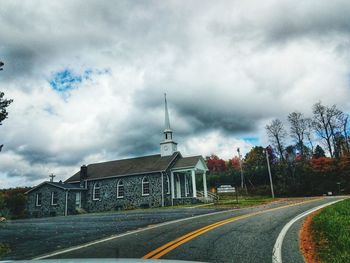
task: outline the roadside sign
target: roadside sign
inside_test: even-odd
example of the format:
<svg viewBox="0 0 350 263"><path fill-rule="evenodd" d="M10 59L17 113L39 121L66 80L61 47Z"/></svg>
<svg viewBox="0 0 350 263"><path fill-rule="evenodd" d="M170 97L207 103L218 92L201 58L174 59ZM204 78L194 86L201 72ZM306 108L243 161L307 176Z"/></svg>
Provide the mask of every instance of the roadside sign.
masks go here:
<svg viewBox="0 0 350 263"><path fill-rule="evenodd" d="M217 187L217 193L235 193L236 191L235 187L234 187L230 185L219 185L221 186Z"/></svg>

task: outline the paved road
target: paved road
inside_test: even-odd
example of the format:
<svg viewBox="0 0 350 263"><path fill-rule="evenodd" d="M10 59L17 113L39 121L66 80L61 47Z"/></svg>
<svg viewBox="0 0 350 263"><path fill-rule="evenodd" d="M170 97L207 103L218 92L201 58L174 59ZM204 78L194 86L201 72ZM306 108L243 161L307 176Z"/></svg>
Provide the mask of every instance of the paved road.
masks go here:
<svg viewBox="0 0 350 263"><path fill-rule="evenodd" d="M118 237L114 236L107 241L100 242L67 252L52 255L48 258L141 258L148 254L147 258L158 257L164 259L174 259L209 262L271 262L273 246L279 233L286 223L300 213L322 204L336 200L336 198L325 198L317 200L303 199L304 203L293 201L278 202L267 205L230 211L216 211L208 209L190 209L150 210L144 213L138 212L101 215L88 215L44 219L22 220L22 226L19 220L13 223L12 233L17 232L11 240L11 231L3 232L4 228L0 229L0 241L5 232L10 240L14 241L18 246L7 258L26 259L56 250L83 243L134 229L134 231ZM298 232L301 222L297 222L288 232L282 248L283 262L303 262L298 247ZM154 224L184 217L189 219L173 223L168 223L156 228ZM166 246L158 251L153 251L180 237L183 238ZM202 215L210 212L216 212L213 214ZM135 229L151 225L140 230ZM39 228L41 234L35 234ZM191 235L183 236L194 231Z"/></svg>
<svg viewBox="0 0 350 263"><path fill-rule="evenodd" d="M240 210L228 211L159 227L142 231L65 253L56 255L52 258L127 258L141 258L148 254L147 258L158 257L164 259L172 259L207 262L255 262L259 263L272 261L272 250L277 237L284 225L298 214L325 203L332 201L336 198L325 198L298 204L293 204L283 208L287 203L280 203ZM304 262L299 252L297 232L301 224L291 227L287 235L282 248L284 262ZM203 229L177 242L168 243L198 229ZM212 229L204 227L219 222L224 222L211 226ZM165 248L161 247L167 244ZM228 220L225 224L224 220Z"/></svg>
<svg viewBox="0 0 350 263"><path fill-rule="evenodd" d="M27 259L53 251L77 245L98 239L151 225L182 218L191 217L198 215L217 211L217 209L191 209L185 208L183 209L152 209L141 211L136 211L120 212L101 214L90 214L75 216L29 219L9 221L5 223L0 223L0 243L5 243L9 245L11 249L10 253L0 259Z"/></svg>

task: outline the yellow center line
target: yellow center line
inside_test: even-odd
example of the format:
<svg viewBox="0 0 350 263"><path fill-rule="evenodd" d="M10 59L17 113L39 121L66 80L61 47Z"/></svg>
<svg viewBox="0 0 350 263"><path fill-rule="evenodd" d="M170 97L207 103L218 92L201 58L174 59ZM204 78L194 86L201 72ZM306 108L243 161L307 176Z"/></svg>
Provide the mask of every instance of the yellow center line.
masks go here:
<svg viewBox="0 0 350 263"><path fill-rule="evenodd" d="M281 209L299 205L317 201L323 199L323 198L319 198L301 202L287 205L279 207L269 209L262 211L255 212L239 216L237 216L227 219L214 223L193 231L163 245L143 256L142 259L158 259L169 252L173 250L179 246L205 233L212 230L224 225L243 219L255 216L261 214Z"/></svg>

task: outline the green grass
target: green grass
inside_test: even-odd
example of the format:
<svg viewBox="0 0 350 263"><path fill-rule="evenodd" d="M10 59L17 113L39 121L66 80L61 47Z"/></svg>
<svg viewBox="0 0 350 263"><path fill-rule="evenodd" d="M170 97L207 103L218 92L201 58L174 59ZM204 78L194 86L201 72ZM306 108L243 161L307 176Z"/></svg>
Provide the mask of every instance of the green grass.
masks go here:
<svg viewBox="0 0 350 263"><path fill-rule="evenodd" d="M350 198L323 209L319 214L315 216L312 222L312 235L317 244L316 252L322 262L343 263L350 263Z"/></svg>
<svg viewBox="0 0 350 263"><path fill-rule="evenodd" d="M205 207L223 208L227 209L247 207L257 205L268 203L275 200L269 197L257 196L238 196L238 202L237 204L236 197L231 195L232 196L226 195L228 196L220 196L220 199L215 203L211 205Z"/></svg>

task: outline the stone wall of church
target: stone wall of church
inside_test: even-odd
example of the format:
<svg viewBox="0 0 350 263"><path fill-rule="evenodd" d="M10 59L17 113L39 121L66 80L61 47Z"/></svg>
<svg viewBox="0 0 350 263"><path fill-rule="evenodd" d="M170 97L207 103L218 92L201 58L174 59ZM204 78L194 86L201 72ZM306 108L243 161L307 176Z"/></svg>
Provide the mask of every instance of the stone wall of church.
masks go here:
<svg viewBox="0 0 350 263"><path fill-rule="evenodd" d="M161 192L162 188L161 183L161 172L152 174L129 176L98 180L88 181L87 186L88 189L84 198L86 200L82 207L88 212L93 212L113 210L155 207L161 206ZM150 190L149 195L142 196L142 180L144 177L148 177ZM117 198L117 184L119 180L123 180L124 190L124 198ZM93 189L95 184L99 184L100 190L100 200L93 200ZM165 194L165 205L167 205L171 202L169 194Z"/></svg>
<svg viewBox="0 0 350 263"><path fill-rule="evenodd" d="M66 194L65 190L46 184L34 190L27 194L27 211L29 216L33 217L56 216L64 216L65 212L65 206ZM75 214L75 191L68 191L68 215ZM51 192L57 192L57 204L53 205L51 203ZM37 193L41 193L41 204L42 205L38 206L36 204Z"/></svg>

